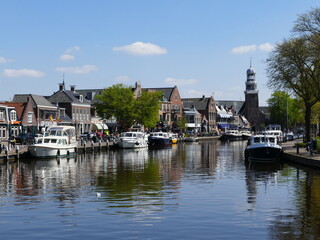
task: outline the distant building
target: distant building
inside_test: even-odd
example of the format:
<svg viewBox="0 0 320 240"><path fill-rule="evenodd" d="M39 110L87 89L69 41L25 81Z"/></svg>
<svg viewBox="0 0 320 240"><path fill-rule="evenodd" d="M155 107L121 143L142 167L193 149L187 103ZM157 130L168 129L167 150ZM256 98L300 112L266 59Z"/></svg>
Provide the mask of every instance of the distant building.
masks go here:
<svg viewBox="0 0 320 240"><path fill-rule="evenodd" d="M206 97L203 95L202 97L196 98L182 98L183 106L185 112L187 108L188 109L193 108L197 110L201 115L201 126L199 130L202 132L209 132L216 128L216 121L217 115L216 111L215 102L212 96L210 97Z"/></svg>
<svg viewBox="0 0 320 240"><path fill-rule="evenodd" d="M20 130L23 132L31 132L33 133L40 132L42 128L48 127L53 124L56 120L58 116L58 107L49 102L45 97L33 94L15 94L12 103L7 103L15 107L19 116L21 120L21 124L23 129Z"/></svg>
<svg viewBox="0 0 320 240"><path fill-rule="evenodd" d="M260 111L259 106L259 99L258 94L259 92L257 88L256 77L255 78L256 72L252 67L250 64L250 66L246 73L247 77L245 84L246 88L244 92L245 96L245 101L242 107L239 112L240 115L244 115L245 117L249 122L253 130L258 131L262 130L265 124L265 115Z"/></svg>
<svg viewBox="0 0 320 240"><path fill-rule="evenodd" d="M181 120L182 116L183 116L182 105L182 101L177 86L173 86L175 87L161 88L142 88L142 91L157 92L162 92L162 99L160 103L159 118L160 127L169 131L170 130L174 130L172 131L178 130L178 126L176 125L177 121ZM140 92L136 89L133 90L138 94Z"/></svg>
<svg viewBox="0 0 320 240"><path fill-rule="evenodd" d="M91 102L86 99L83 95L78 93L75 85L70 85L70 90L66 90L64 81L59 84L59 90L49 97L48 96L48 100L56 106L57 106L61 109L64 109L64 114L71 120L71 124L75 126L77 136L84 132L89 132L91 129Z"/></svg>
<svg viewBox="0 0 320 240"><path fill-rule="evenodd" d="M7 140L11 137L14 137L18 135L20 131L20 123L15 107L9 106L7 106L11 104L4 103L0 103L0 140Z"/></svg>

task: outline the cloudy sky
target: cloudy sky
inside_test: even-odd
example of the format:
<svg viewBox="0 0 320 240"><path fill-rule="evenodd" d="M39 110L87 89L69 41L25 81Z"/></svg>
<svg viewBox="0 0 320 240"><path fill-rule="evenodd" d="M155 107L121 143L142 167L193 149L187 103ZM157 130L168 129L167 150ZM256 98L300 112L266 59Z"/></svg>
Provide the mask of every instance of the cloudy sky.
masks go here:
<svg viewBox="0 0 320 240"><path fill-rule="evenodd" d="M58 84L64 80L67 86L75 84L77 89L105 88L117 83L132 85L139 80L143 87L168 87L177 86L182 97L214 96L216 100L244 100L244 92L247 69L250 65L250 59L255 70L261 105L265 105L272 92L266 86L265 61L276 44L291 36L291 29L298 15L320 6L319 0L271 0L267 1L237 0L222 1L218 0L65 0L46 1L40 0L1 0L0 11L1 37L0 42L0 100L10 100L16 93L31 93L41 95L50 95L58 89Z"/></svg>

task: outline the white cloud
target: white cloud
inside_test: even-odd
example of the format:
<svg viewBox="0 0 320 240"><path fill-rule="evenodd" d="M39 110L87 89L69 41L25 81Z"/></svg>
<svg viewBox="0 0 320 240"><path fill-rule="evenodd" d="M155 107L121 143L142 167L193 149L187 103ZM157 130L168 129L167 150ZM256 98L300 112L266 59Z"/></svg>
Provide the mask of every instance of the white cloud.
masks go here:
<svg viewBox="0 0 320 240"><path fill-rule="evenodd" d="M69 48L64 52L68 53L77 52L75 51L80 51L80 47L78 46L74 46Z"/></svg>
<svg viewBox="0 0 320 240"><path fill-rule="evenodd" d="M134 55L155 55L166 54L167 52L168 51L164 48L161 48L161 47L154 44L141 42L135 42L135 43L128 45L119 47L115 47L114 46L113 51L121 51Z"/></svg>
<svg viewBox="0 0 320 240"><path fill-rule="evenodd" d="M256 51L256 47L257 49L256 45L245 45L247 46L243 46L237 47L232 49L231 52L234 54L241 54L245 53L252 52Z"/></svg>
<svg viewBox="0 0 320 240"><path fill-rule="evenodd" d="M87 74L93 71L96 71L97 69L97 67L93 65L82 65L84 66L70 67L59 67L55 69L56 71L69 73L76 74Z"/></svg>
<svg viewBox="0 0 320 240"><path fill-rule="evenodd" d="M194 79L177 79L169 77L169 78L164 79L164 81L166 84L173 85L192 85L198 83L198 80Z"/></svg>
<svg viewBox="0 0 320 240"><path fill-rule="evenodd" d="M242 54L252 52L254 52L258 50L268 52L272 51L274 48L275 47L271 44L269 43L266 43L258 45L255 44L243 46L236 47L231 50L232 53L235 54Z"/></svg>
<svg viewBox="0 0 320 240"><path fill-rule="evenodd" d="M13 61L8 59L7 59L3 57L0 57L0 63L7 63Z"/></svg>
<svg viewBox="0 0 320 240"><path fill-rule="evenodd" d="M30 69L4 69L3 74L7 77L37 77L35 78L43 77L45 74L42 72L36 70Z"/></svg>
<svg viewBox="0 0 320 240"><path fill-rule="evenodd" d="M268 43L266 43L259 45L259 47L258 48L262 51L270 52L273 51L274 47L272 44Z"/></svg>
<svg viewBox="0 0 320 240"><path fill-rule="evenodd" d="M120 83L127 83L131 82L131 80L128 76L122 75L124 76L119 76L115 78L115 82Z"/></svg>
<svg viewBox="0 0 320 240"><path fill-rule="evenodd" d="M70 61L75 59L76 58L72 55L68 54L64 54L62 55L58 58L62 61Z"/></svg>

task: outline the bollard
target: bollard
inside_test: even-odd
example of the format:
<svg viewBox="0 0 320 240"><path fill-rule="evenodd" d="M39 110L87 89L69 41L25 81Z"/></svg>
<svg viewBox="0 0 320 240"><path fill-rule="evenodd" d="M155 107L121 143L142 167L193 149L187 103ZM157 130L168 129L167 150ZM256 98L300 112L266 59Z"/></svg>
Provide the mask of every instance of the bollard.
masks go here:
<svg viewBox="0 0 320 240"><path fill-rule="evenodd" d="M299 144L297 142L296 147L296 153L299 154Z"/></svg>
<svg viewBox="0 0 320 240"><path fill-rule="evenodd" d="M18 160L20 158L19 153L19 148L20 147L16 146L16 155Z"/></svg>

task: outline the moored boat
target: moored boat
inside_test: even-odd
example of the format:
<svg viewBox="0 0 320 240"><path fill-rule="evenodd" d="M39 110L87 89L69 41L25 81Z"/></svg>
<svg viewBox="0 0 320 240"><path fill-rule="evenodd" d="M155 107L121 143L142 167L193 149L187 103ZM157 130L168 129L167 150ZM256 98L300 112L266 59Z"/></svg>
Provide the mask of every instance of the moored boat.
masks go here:
<svg viewBox="0 0 320 240"><path fill-rule="evenodd" d="M190 136L186 136L184 139L184 142L197 142L198 141L198 137L194 135L188 135Z"/></svg>
<svg viewBox="0 0 320 240"><path fill-rule="evenodd" d="M148 138L148 140L149 146L153 147L154 146L167 146L172 144L172 139L168 133L166 132L151 132Z"/></svg>
<svg viewBox="0 0 320 240"><path fill-rule="evenodd" d="M224 140L229 141L227 140L233 141L242 140L242 135L239 130L235 129L227 129L222 135L220 138L220 140Z"/></svg>
<svg viewBox="0 0 320 240"><path fill-rule="evenodd" d="M76 152L77 143L75 133L75 127L71 126L53 126L46 131L43 136L38 138L36 143L29 145L28 150L31 156L38 158L57 157L70 156L75 154Z"/></svg>
<svg viewBox="0 0 320 240"><path fill-rule="evenodd" d="M245 159L246 161L257 162L275 162L280 161L283 151L282 147L278 144L278 140L276 136L272 135L264 135L260 134L262 135L253 135L248 141L248 145L245 150Z"/></svg>
<svg viewBox="0 0 320 240"><path fill-rule="evenodd" d="M118 146L121 148L144 148L148 146L148 141L146 136L145 133L141 132L122 132L117 142Z"/></svg>

